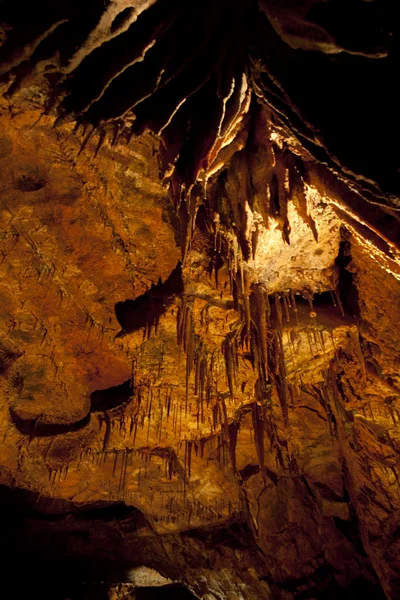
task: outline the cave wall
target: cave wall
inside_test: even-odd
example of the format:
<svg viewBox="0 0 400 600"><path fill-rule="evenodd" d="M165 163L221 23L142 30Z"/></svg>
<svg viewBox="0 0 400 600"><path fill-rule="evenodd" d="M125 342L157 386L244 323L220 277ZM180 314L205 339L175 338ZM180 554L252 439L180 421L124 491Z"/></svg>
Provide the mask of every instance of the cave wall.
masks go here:
<svg viewBox="0 0 400 600"><path fill-rule="evenodd" d="M396 598L399 593L398 529L399 501L399 280L397 175L374 140L371 154L359 133L365 114L345 129L355 112L347 94L336 103L330 85L339 90L359 66L358 78L351 83L364 95L365 61L391 60L374 78L390 78L396 53L387 42L387 21L380 40L362 31L350 42L329 12L341 3L301 3L288 11L273 1L236 3L226 23L227 5L207 2L190 16L183 3L149 2L90 3L83 12L77 3L28 7L21 17L7 1L2 7L0 181L0 471L3 541L10 573L26 570L32 583L45 594L133 595L128 572L145 564L204 599L263 598ZM323 70L322 90L331 99L316 106L309 99L320 97L311 85ZM73 585L91 584L91 591L64 588L62 583L73 570ZM191 47L184 61L182 47Z"/></svg>

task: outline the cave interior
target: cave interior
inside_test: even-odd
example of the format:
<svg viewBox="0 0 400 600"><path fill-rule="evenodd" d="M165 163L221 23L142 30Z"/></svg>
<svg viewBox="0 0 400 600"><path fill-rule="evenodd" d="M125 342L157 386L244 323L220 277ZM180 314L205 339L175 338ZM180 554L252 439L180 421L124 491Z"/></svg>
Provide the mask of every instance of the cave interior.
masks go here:
<svg viewBox="0 0 400 600"><path fill-rule="evenodd" d="M63 0L1 0L0 9L0 539L5 596L54 600L335 600L400 599L400 191L398 82L400 33L394 3L389 0Z"/></svg>

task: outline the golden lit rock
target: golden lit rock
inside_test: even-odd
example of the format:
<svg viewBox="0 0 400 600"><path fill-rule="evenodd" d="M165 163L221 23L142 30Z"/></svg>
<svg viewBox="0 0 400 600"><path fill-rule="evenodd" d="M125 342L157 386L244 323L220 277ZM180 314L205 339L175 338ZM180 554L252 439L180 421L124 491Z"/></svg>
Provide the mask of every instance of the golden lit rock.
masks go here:
<svg viewBox="0 0 400 600"><path fill-rule="evenodd" d="M202 600L399 597L399 535L400 367L398 323L400 319L399 187L397 158L387 150L398 120L393 85L398 63L389 10L380 3L290 2L285 6L274 0L189 3L159 0L94 2L24 3L20 12L10 0L0 1L0 306L0 470L1 524L6 568L21 585L21 598L37 591L38 597L132 599L154 594Z"/></svg>

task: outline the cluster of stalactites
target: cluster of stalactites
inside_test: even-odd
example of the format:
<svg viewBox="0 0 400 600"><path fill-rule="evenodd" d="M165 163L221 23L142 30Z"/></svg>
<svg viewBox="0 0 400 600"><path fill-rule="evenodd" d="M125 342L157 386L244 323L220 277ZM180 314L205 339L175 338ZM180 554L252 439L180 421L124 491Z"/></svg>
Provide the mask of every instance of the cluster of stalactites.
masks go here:
<svg viewBox="0 0 400 600"><path fill-rule="evenodd" d="M206 1L197 5L178 0L155 0L99 2L84 6L75 0L50 4L45 0L38 0L34 6L29 2L20 12L7 0L2 5L2 20L5 24L5 40L0 50L0 74L7 89L5 96L11 101L20 90L34 84L47 91L46 113L55 115L57 125L69 120L84 128L84 146L94 134L99 134L98 150L107 138L113 144L150 130L160 137L164 150L161 162L161 172L171 174L174 169L182 185L188 189L195 181L200 171L207 171L220 151L235 138L241 121L248 108L250 93L245 74L249 33L256 14L257 4L239 0Z"/></svg>
<svg viewBox="0 0 400 600"><path fill-rule="evenodd" d="M276 219L286 242L290 241L290 225L287 215L287 204L290 199L297 205L300 214L316 234L315 226L307 210L301 168L290 153L270 141L269 112L255 101L248 77L248 44L257 10L256 3L235 0L234 5L226 0L216 4L213 0L191 7L181 0L145 0L133 3L120 0L85 9L78 2L60 3L49 8L48 3L41 0L22 17L6 4L4 20L10 24L0 55L0 73L8 88L6 95L10 100L22 88L50 77L47 111L57 117L57 123L74 120L78 129L83 128L82 149L94 135L98 135L97 152L106 140L113 145L149 130L159 138L160 172L167 184L183 228L182 253L187 254L197 206L209 196L226 196L229 206L231 224L237 235L246 259L250 253L246 238L246 203L262 215L266 227L270 218ZM258 240L254 232L253 251Z"/></svg>
<svg viewBox="0 0 400 600"><path fill-rule="evenodd" d="M153 458L164 464L166 481L177 483L177 487L170 488L166 497L168 504L166 514L160 517L160 521L175 522L188 512L193 516L201 516L212 521L216 515L228 511L229 515L241 507L233 502L224 504L222 500L219 508L199 504L195 506L187 503L194 460L212 461L222 468L232 468L240 476L237 470L236 453L239 433L247 415L250 419L250 430L256 451L261 475L269 478L275 486L283 475L299 476L295 450L291 446L288 435L279 426L270 405L263 396L257 396L253 402L240 406L233 419L228 417L227 403L223 394L219 394L212 405L212 429L209 435L180 439L175 450L170 446L162 445L135 447L135 420L132 415L129 435L133 435L133 446L124 448L104 448L100 452L84 448L75 467L79 473L81 463L89 461L98 468L112 461L112 475L118 484L113 492L115 499L123 499L129 503L135 503L135 489L127 485L131 470L135 470L135 484L138 490L147 477ZM346 423L347 435L353 444L358 445L357 436L353 427L354 413L346 408L346 366L350 362L359 366L361 377L366 377L365 364L357 330L349 331L349 345L347 349L341 349L330 362L329 366L323 371L319 382L302 386L301 393L313 396L321 407L330 435L337 436L339 423ZM152 392L150 386L140 385L133 405L150 420L153 407L163 405L169 414L171 399L170 390ZM252 291L251 307L252 321L260 327L265 327L264 316L268 327L272 327L273 312L279 321L279 309L274 312L267 296L259 286ZM49 469L49 479L51 486L68 477L69 465ZM126 414L114 415L112 427L118 423L120 433L126 433ZM260 339L256 343L259 363L257 368L262 369L260 357L271 350ZM389 405L387 409L396 427L399 419L399 414ZM398 481L398 475L395 464L390 458L387 468L391 470ZM366 408L373 414L371 406L364 403L361 409L366 415ZM288 308L294 308L293 299L286 297ZM393 447L393 440L387 432L388 442ZM276 468L271 463L271 456L275 456Z"/></svg>
<svg viewBox="0 0 400 600"><path fill-rule="evenodd" d="M235 233L245 259L250 257L251 249L254 257L256 252L258 239L258 228L252 233L252 240L248 236L248 210L260 215L266 230L273 221L276 227L281 230L284 241L289 244L291 228L288 215L288 206L291 201L302 219L311 230L316 242L318 237L315 223L308 209L306 187L307 175L301 160L295 157L286 147L284 142L280 143L273 139L271 124L272 116L268 109L253 100L250 114L242 131L245 138L241 148L236 148L234 153L217 178L210 179L206 201L220 217L220 222Z"/></svg>
<svg viewBox="0 0 400 600"><path fill-rule="evenodd" d="M275 293L274 303L277 319L273 324L271 313L271 307L269 297L260 285L252 285L250 290L241 286L242 281L241 277L235 277L235 285L239 290L238 304L243 320L225 336L222 346L222 350L226 367L226 375L230 393L233 397L237 378L236 373L238 368L239 354L248 353L253 367L258 375L255 390L255 399L262 404L270 405L272 390L276 391L281 406L284 422L288 424L288 408L290 395L288 386L282 337L283 333L281 297ZM282 301L287 304L288 300L285 295Z"/></svg>

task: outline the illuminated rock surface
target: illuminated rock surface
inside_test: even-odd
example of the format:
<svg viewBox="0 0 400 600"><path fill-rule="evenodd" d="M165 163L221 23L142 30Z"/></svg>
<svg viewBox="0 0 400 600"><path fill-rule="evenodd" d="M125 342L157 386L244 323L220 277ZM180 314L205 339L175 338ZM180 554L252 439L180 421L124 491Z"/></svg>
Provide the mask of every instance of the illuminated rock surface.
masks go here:
<svg viewBox="0 0 400 600"><path fill-rule="evenodd" d="M1 41L0 54L0 482L2 543L8 572L18 579L17 599L34 589L40 597L78 600L150 598L153 586L177 599L191 593L204 600L349 598L397 598L400 593L400 372L399 164L389 144L399 136L395 83L399 66L397 33L387 2L286 2L272 0L189 3L178 0L63 2L4 2L0 4Z"/></svg>

